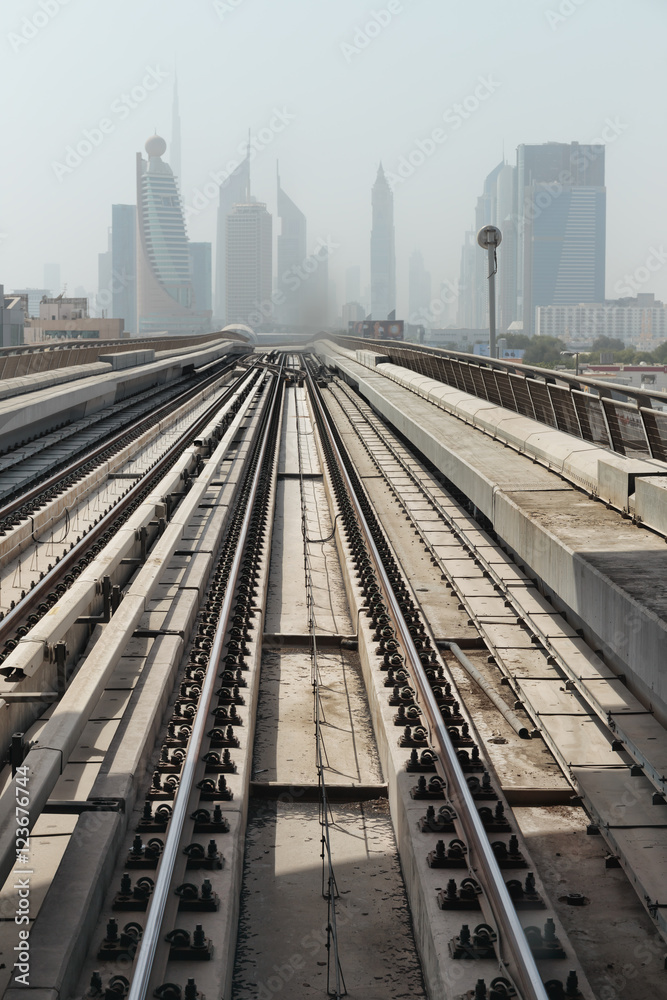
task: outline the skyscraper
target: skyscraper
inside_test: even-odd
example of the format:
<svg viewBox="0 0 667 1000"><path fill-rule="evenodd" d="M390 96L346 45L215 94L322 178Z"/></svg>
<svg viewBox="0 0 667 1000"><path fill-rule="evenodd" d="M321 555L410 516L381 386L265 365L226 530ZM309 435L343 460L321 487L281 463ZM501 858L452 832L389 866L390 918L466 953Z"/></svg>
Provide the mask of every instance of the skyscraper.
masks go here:
<svg viewBox="0 0 667 1000"><path fill-rule="evenodd" d="M327 325L329 321L330 286L328 265L329 257L329 248L321 238L318 244L302 263L300 272L303 277L301 290L303 305L303 324L312 332L317 332Z"/></svg>
<svg viewBox="0 0 667 1000"><path fill-rule="evenodd" d="M277 209L281 224L280 231L277 238L277 274L276 289L280 296L277 309L277 319L283 326L298 327L304 323L304 284L297 275L307 256L306 241L306 218L284 191L280 183L280 176L277 169Z"/></svg>
<svg viewBox="0 0 667 1000"><path fill-rule="evenodd" d="M372 192L371 270L371 317L377 320L386 319L396 307L395 290L395 255L393 209L393 196L380 163Z"/></svg>
<svg viewBox="0 0 667 1000"><path fill-rule="evenodd" d="M581 145L574 142L518 146L517 167L502 162L486 177L482 194L477 201L475 217L476 230L466 234L466 244L462 251L458 318L459 326L482 330L488 323L487 257L476 244L476 231L488 224L499 226L502 233L502 243L498 251L497 312L499 330L507 330L514 321L522 322L524 332L532 336L536 330L536 307L603 302L605 293L605 242L606 190L604 184L604 145Z"/></svg>
<svg viewBox="0 0 667 1000"><path fill-rule="evenodd" d="M172 128L171 161L172 169L180 191L182 192L181 157L181 126L179 108L177 85L177 80L175 76L174 85L172 111Z"/></svg>
<svg viewBox="0 0 667 1000"><path fill-rule="evenodd" d="M505 331L517 317L516 288L516 168L501 161L485 179L482 194L477 200L475 212L475 230L466 234L466 242L462 250L461 273L459 292L459 325L465 328L484 329L488 326L488 258L477 245L476 234L484 225L494 225L502 230L502 245L497 254L497 264L496 295L498 328Z"/></svg>
<svg viewBox="0 0 667 1000"><path fill-rule="evenodd" d="M111 291L112 295L111 318L123 318L125 329L133 333L137 331L136 256L136 243L137 211L134 205L117 204L112 206L111 257Z"/></svg>
<svg viewBox="0 0 667 1000"><path fill-rule="evenodd" d="M215 316L222 325L225 321L228 314L227 303L227 276L226 272L227 236L227 220L235 204L244 204L248 202L250 195L249 155L244 160L219 187L219 203L217 219L215 281Z"/></svg>
<svg viewBox="0 0 667 1000"><path fill-rule="evenodd" d="M165 331L172 333L198 333L207 329L208 318L196 311L190 277L188 244L180 196L172 170L161 158L166 150L166 140L156 135L148 139L145 145L148 161L137 153L137 208L138 228L137 263L137 293L138 333Z"/></svg>
<svg viewBox="0 0 667 1000"><path fill-rule="evenodd" d="M226 219L226 323L241 323L255 328L270 319L273 313L272 288L272 219L264 203L251 200L244 203L235 204Z"/></svg>
<svg viewBox="0 0 667 1000"><path fill-rule="evenodd" d="M477 262L478 251L481 252L476 240L476 232L469 230L465 234L464 243L461 252L458 294L457 322L459 327L465 329L481 329L483 321L479 314L479 297L477 292L479 277Z"/></svg>
<svg viewBox="0 0 667 1000"><path fill-rule="evenodd" d="M189 242L188 246L190 266L190 275L193 287L195 306L198 312L205 312L211 315L212 303L212 272L211 267L212 245L208 242Z"/></svg>
<svg viewBox="0 0 667 1000"><path fill-rule="evenodd" d="M533 334L535 327L535 308L540 306L603 302L605 294L605 258L606 190L604 183L604 145L583 145L574 142L518 146L517 164L517 317L523 320L524 333Z"/></svg>

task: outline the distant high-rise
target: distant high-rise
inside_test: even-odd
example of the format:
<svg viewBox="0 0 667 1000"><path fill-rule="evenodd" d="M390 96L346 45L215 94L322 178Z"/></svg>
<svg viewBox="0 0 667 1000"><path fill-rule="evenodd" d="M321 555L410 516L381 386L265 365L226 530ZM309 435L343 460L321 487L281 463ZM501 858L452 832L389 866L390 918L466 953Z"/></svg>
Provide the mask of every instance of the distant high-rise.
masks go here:
<svg viewBox="0 0 667 1000"><path fill-rule="evenodd" d="M124 328L132 333L137 332L137 285L136 274L137 270L136 247L137 211L134 205L117 204L112 206L111 257L111 291L112 295L111 314L112 318L123 318Z"/></svg>
<svg viewBox="0 0 667 1000"><path fill-rule="evenodd" d="M210 316L212 308L212 271L211 267L212 247L211 242L189 242L188 246L190 265L190 274L193 287L195 306L198 312L207 312Z"/></svg>
<svg viewBox="0 0 667 1000"><path fill-rule="evenodd" d="M477 200L475 212L475 230L467 234L462 254L459 294L458 323L462 328L486 329L488 322L488 259L476 242L476 234L484 225L494 225L500 228L502 233L502 245L497 255L496 304L498 329L504 332L517 317L516 284L516 168L501 161L485 179L482 194Z"/></svg>
<svg viewBox="0 0 667 1000"><path fill-rule="evenodd" d="M177 81L175 76L174 85L172 111L172 131L171 154L170 158L173 173L175 177L180 191L182 192L181 157L181 127L178 98Z"/></svg>
<svg viewBox="0 0 667 1000"><path fill-rule="evenodd" d="M505 331L515 322L522 324L524 332L532 336L536 330L536 308L543 306L571 305L605 301L605 246L606 190L604 184L604 145L582 145L575 142L518 146L517 167L501 162L486 178L482 195L477 200L475 219L476 230L466 234L466 243L462 251L458 319L460 327L484 329L488 322L487 255L476 245L476 231L488 224L499 226L503 242L498 250L497 307L498 330Z"/></svg>
<svg viewBox="0 0 667 1000"><path fill-rule="evenodd" d="M317 332L328 325L330 316L331 291L330 287L328 263L329 259L329 249L324 240L320 239L317 245L302 263L301 275L305 276L301 287L303 299L303 324L313 332Z"/></svg>
<svg viewBox="0 0 667 1000"><path fill-rule="evenodd" d="M137 268L137 305L139 333L166 331L170 333L199 333L208 328L208 318L196 311L190 275L188 244L180 196L172 170L161 158L166 150L166 140L156 135L148 139L145 146L148 160L137 154L137 217L138 221Z"/></svg>
<svg viewBox="0 0 667 1000"><path fill-rule="evenodd" d="M39 317L40 312L39 307L42 298L47 297L51 294L49 289L43 288L20 288L13 290L12 294L16 296L20 296L24 301L25 312L27 317Z"/></svg>
<svg viewBox="0 0 667 1000"><path fill-rule="evenodd" d="M371 317L377 320L386 319L396 307L395 290L395 251L393 209L393 196L380 163L372 192L371 268Z"/></svg>
<svg viewBox="0 0 667 1000"><path fill-rule="evenodd" d="M477 259L479 248L474 231L470 230L465 232L464 244L461 251L460 271L459 275L457 321L459 328L464 329L482 329L483 320L480 315L478 288L478 272Z"/></svg>
<svg viewBox="0 0 667 1000"><path fill-rule="evenodd" d="M49 289L52 295L56 295L60 294L61 288L60 263L46 263L44 266L44 286Z"/></svg>
<svg viewBox="0 0 667 1000"><path fill-rule="evenodd" d="M279 174L277 171L277 210L281 225L277 240L277 273L276 290L281 295L277 307L277 317L280 324L292 327L300 327L304 322L304 284L299 276L307 255L306 242L306 218L281 187Z"/></svg>
<svg viewBox="0 0 667 1000"><path fill-rule="evenodd" d="M517 318L523 321L524 332L531 334L535 331L535 309L540 306L603 302L605 294L605 258L606 192L604 176L605 146L556 143L551 142L538 145L519 145L517 153Z"/></svg>
<svg viewBox="0 0 667 1000"><path fill-rule="evenodd" d="M110 317L112 296L111 289L112 261L112 253L111 248L112 244L111 229L107 230L107 251L98 254L98 292L95 304L96 315L107 318Z"/></svg>
<svg viewBox="0 0 667 1000"><path fill-rule="evenodd" d="M272 292L272 219L264 203L250 201L236 204L226 218L226 259L225 263L226 281L226 323L241 323L255 328L270 319L273 311Z"/></svg>
<svg viewBox="0 0 667 1000"><path fill-rule="evenodd" d="M431 298L431 274L426 271L421 251L414 250L409 259L408 311L409 323L414 324L431 325L429 318L429 309Z"/></svg>
<svg viewBox="0 0 667 1000"><path fill-rule="evenodd" d="M227 220L235 204L246 204L250 197L250 184L249 155L243 161L220 186L219 193L219 204L217 218L216 249L215 280L215 315L220 324L224 323L228 314L227 303L227 281L226 264L227 242Z"/></svg>

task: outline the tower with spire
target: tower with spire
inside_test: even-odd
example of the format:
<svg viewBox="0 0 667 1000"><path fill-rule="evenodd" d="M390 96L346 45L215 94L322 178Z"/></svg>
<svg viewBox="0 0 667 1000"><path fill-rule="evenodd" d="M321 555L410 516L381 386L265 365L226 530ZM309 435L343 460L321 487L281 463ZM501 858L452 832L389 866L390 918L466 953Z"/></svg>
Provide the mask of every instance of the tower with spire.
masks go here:
<svg viewBox="0 0 667 1000"><path fill-rule="evenodd" d="M178 184L179 190L182 190L181 161L181 127L176 76L175 75L173 96L172 115L171 164L173 172Z"/></svg>
<svg viewBox="0 0 667 1000"><path fill-rule="evenodd" d="M393 207L393 196L380 162L376 179L372 189L371 271L371 318L375 320L385 320L395 311L396 305L395 278L395 249Z"/></svg>

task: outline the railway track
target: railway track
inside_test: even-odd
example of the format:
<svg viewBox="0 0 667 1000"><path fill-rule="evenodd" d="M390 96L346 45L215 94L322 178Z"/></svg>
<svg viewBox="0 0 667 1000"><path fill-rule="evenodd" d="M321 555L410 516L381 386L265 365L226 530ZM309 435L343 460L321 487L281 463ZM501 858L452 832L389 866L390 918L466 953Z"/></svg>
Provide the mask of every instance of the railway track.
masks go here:
<svg viewBox="0 0 667 1000"><path fill-rule="evenodd" d="M323 379L318 364L300 355L282 355L245 374L170 453L172 479L189 467L187 490L153 530L155 547L135 563L129 585L118 585L112 613L87 628L91 639L49 716L29 728L17 774L29 776L30 874L42 885L31 931L30 975L65 996L122 1000L268 996L402 996L408 983L411 995L482 1000L592 998L588 960L548 890L512 806L521 798L508 790L486 745L484 724L466 704L470 662L460 646L494 658L488 670L504 670L529 714L503 704L502 688L490 710L525 744L531 732L544 738L567 773L566 794L585 795L541 712L528 702L523 685L492 626L515 627L560 670L567 661L567 625L556 636L535 593L520 595L497 543L343 383ZM399 539L405 528L378 507L379 489L389 490L447 589L437 599L466 623L460 634L447 633ZM16 783L6 771L0 803L0 857L5 877L15 859L13 813ZM374 899L371 880L381 873L402 925ZM131 516L153 506L164 488L147 485ZM121 550L100 519L100 556ZM0 896L0 915L12 916L11 877ZM425 985L421 981L407 907L409 901ZM11 922L0 926L2 952L10 948ZM288 905L280 925L264 908ZM359 472L359 449L376 472ZM215 409L231 403L222 427ZM356 840L365 846L357 857L348 846ZM382 957L374 966L367 940ZM193 448L211 442L192 463ZM380 930L368 928L366 906Z"/></svg>
<svg viewBox="0 0 667 1000"><path fill-rule="evenodd" d="M123 430L102 429L102 439L81 446L77 455L36 476L36 481L0 506L3 539L1 544L0 595L4 589L6 604L0 615L1 663L21 638L70 586L91 557L101 550L100 538L107 541L169 467L209 421L211 415L227 402L234 390L224 387L234 365L212 365L214 370L197 379L183 391L168 391L168 398L156 407L152 393L134 405ZM100 494L100 484L127 479L127 488L111 497L107 489ZM149 455L142 469L137 463L137 450L143 445ZM89 514L81 510L86 499L96 490ZM46 557L39 559L39 549L43 549Z"/></svg>

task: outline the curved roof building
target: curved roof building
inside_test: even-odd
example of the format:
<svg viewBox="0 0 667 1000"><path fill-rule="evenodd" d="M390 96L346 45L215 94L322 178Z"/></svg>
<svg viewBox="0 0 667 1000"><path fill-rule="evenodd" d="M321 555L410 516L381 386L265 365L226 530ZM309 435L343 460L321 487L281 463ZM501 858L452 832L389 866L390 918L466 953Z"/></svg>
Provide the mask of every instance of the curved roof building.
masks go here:
<svg viewBox="0 0 667 1000"><path fill-rule="evenodd" d="M206 332L210 326L210 314L197 310L190 273L189 252L181 201L175 178L170 166L161 159L166 150L166 141L155 134L146 141L145 149L149 159L144 159L141 153L137 153L137 305L139 334L163 331L181 334Z"/></svg>

